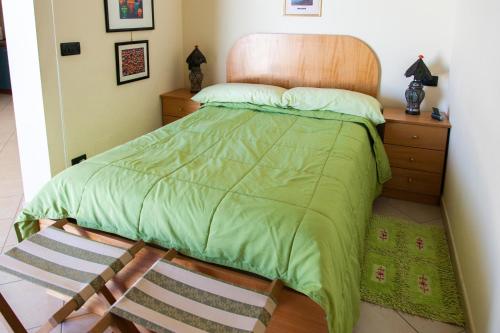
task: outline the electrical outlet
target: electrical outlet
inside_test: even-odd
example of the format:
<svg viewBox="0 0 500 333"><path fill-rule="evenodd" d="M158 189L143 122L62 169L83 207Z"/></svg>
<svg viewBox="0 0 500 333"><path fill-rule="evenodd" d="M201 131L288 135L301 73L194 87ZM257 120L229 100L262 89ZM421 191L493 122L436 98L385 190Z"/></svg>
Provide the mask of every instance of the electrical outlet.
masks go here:
<svg viewBox="0 0 500 333"><path fill-rule="evenodd" d="M81 53L81 49L80 44L79 42L69 42L67 43L62 43L60 44L61 52L61 56L66 56L77 55Z"/></svg>
<svg viewBox="0 0 500 333"><path fill-rule="evenodd" d="M87 159L87 155L85 154L82 155L77 157L71 160L71 162L72 166L76 165L86 160Z"/></svg>

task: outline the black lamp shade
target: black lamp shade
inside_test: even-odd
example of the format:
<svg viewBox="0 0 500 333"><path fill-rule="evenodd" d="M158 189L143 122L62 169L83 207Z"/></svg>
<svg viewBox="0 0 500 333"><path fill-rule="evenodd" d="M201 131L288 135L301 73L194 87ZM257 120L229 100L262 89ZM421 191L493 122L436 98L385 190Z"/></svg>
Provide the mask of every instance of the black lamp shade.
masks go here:
<svg viewBox="0 0 500 333"><path fill-rule="evenodd" d="M419 81L423 81L432 80L432 75L430 71L426 65L423 60L423 56L421 55L420 55L418 60L406 71L405 76L408 77L414 76L414 80Z"/></svg>
<svg viewBox="0 0 500 333"><path fill-rule="evenodd" d="M197 45L196 44L195 48L186 60L186 62L189 66L189 70L192 70L193 68L200 67L202 63L207 63L206 57L203 54L199 49Z"/></svg>

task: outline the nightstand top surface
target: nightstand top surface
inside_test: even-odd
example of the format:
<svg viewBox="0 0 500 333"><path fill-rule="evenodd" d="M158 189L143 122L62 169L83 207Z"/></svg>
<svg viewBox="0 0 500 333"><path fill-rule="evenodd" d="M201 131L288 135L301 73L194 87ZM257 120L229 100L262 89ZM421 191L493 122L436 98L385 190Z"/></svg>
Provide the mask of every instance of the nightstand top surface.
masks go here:
<svg viewBox="0 0 500 333"><path fill-rule="evenodd" d="M167 97L183 99L190 100L195 94L196 93L191 93L190 89L182 88L173 91L167 92L161 95L163 97Z"/></svg>
<svg viewBox="0 0 500 333"><path fill-rule="evenodd" d="M404 108L384 108L384 117L387 123L398 123L418 125L427 126L437 127L452 128L448 118L443 121L439 121L431 118L431 112L427 111L422 112L421 115L415 116L406 114Z"/></svg>

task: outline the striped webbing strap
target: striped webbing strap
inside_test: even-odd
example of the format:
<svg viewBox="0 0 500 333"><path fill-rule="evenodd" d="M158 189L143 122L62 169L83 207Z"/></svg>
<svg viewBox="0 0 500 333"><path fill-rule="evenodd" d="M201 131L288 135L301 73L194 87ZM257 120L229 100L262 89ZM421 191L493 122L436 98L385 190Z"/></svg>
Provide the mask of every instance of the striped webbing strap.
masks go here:
<svg viewBox="0 0 500 333"><path fill-rule="evenodd" d="M0 270L17 276L67 296L76 300L80 307L109 280L129 262L134 258L126 249L105 244L72 234L54 227L49 227L23 241L0 257Z"/></svg>
<svg viewBox="0 0 500 333"><path fill-rule="evenodd" d="M165 260L159 260L111 309L112 313L141 325L158 333L177 332L264 332L273 312L276 307L276 302L267 295L226 283L200 273L191 271Z"/></svg>

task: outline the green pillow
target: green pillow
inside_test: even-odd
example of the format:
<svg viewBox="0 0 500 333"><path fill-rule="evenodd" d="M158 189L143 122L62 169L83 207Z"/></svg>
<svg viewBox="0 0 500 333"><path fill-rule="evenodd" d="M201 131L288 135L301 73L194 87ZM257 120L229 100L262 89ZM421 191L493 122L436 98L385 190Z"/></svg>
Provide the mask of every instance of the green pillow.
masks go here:
<svg viewBox="0 0 500 333"><path fill-rule="evenodd" d="M194 101L205 104L214 102L223 103L249 103L257 105L263 105L281 107L282 105L282 96L286 91L286 89L280 87L267 85L239 83L226 83L224 84L217 84L204 89L192 98Z"/></svg>
<svg viewBox="0 0 500 333"><path fill-rule="evenodd" d="M379 101L373 97L364 94L346 90L336 89L299 87L291 89L284 93L282 103L286 107L304 111L316 111L316 110L337 112L366 118L376 125L386 123L381 111L382 107Z"/></svg>

